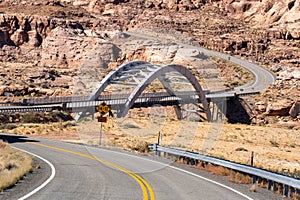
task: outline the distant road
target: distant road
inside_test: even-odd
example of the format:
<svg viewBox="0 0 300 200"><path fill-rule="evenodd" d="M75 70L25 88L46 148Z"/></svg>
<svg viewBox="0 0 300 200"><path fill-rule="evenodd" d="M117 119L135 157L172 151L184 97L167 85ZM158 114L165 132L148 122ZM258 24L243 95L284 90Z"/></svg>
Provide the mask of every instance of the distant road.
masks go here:
<svg viewBox="0 0 300 200"><path fill-rule="evenodd" d="M260 92L266 89L267 87L275 82L275 77L273 73L267 70L260 66L246 60L238 58L218 52L206 49L201 47L185 44L178 42L178 44L184 47L188 48L197 49L201 52L208 56L215 56L229 61L230 62L234 63L248 70L253 74L255 79L254 82L238 87L233 90L235 90L237 94L244 94L251 93ZM140 38L148 39L153 40L159 40L163 41L167 39L150 36L138 33L130 32L123 32L126 34Z"/></svg>
<svg viewBox="0 0 300 200"><path fill-rule="evenodd" d="M56 170L56 174L53 180L45 187L29 198L30 199L76 199L80 200L85 199L126 199L130 200L137 199L157 199L161 200L180 199L227 199L231 200L240 199L251 199L251 198L237 191L223 185L214 182L197 175L172 166L168 164L169 160L161 159L159 162L149 156L138 156L124 151L82 146L83 145L52 141L34 138L30 138L17 136L0 135L0 139L6 140L10 141L12 146L34 153L46 159L52 163ZM31 140L36 142L30 143Z"/></svg>

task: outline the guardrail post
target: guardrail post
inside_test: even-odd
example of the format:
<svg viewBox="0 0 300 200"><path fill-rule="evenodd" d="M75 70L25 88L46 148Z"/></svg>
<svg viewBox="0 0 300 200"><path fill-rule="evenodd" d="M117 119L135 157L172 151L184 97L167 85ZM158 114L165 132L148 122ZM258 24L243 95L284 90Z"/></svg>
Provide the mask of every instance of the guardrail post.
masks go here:
<svg viewBox="0 0 300 200"><path fill-rule="evenodd" d="M287 197L289 196L289 189L288 185L284 185L283 188L283 195Z"/></svg>
<svg viewBox="0 0 300 200"><path fill-rule="evenodd" d="M190 158L186 157L186 162L188 166L189 164L190 166L191 162Z"/></svg>
<svg viewBox="0 0 300 200"><path fill-rule="evenodd" d="M295 193L295 188L293 187L289 187L289 192L288 197L293 197L293 196Z"/></svg>
<svg viewBox="0 0 300 200"><path fill-rule="evenodd" d="M154 146L155 154L156 156L160 156L160 151L156 150L159 148L157 148L157 144L153 144Z"/></svg>
<svg viewBox="0 0 300 200"><path fill-rule="evenodd" d="M268 185L267 189L269 190L273 189L272 188L273 181L269 180L268 181Z"/></svg>
<svg viewBox="0 0 300 200"><path fill-rule="evenodd" d="M273 181L273 184L272 191L275 192L278 190L277 183Z"/></svg>
<svg viewBox="0 0 300 200"><path fill-rule="evenodd" d="M197 166L198 162L198 160L197 159L193 159L193 165Z"/></svg>
<svg viewBox="0 0 300 200"><path fill-rule="evenodd" d="M261 177L257 177L257 182L259 185L262 181L262 178Z"/></svg>
<svg viewBox="0 0 300 200"><path fill-rule="evenodd" d="M257 182L257 177L253 175L252 178L252 182L253 184Z"/></svg>
<svg viewBox="0 0 300 200"><path fill-rule="evenodd" d="M300 189L295 188L296 190L295 194L296 193L298 195L300 195Z"/></svg>
<svg viewBox="0 0 300 200"><path fill-rule="evenodd" d="M283 195L284 191L284 184L282 184L278 183L278 189L279 193Z"/></svg>
<svg viewBox="0 0 300 200"><path fill-rule="evenodd" d="M201 165L204 169L206 167L206 163L203 161L201 161Z"/></svg>

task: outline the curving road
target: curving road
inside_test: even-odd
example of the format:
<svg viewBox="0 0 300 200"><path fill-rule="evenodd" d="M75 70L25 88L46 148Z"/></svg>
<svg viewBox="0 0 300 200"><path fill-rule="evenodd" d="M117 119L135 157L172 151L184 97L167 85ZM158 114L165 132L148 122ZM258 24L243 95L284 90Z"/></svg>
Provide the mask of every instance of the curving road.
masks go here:
<svg viewBox="0 0 300 200"><path fill-rule="evenodd" d="M212 181L194 173L175 167L167 160L149 156L138 156L124 151L83 146L79 144L75 144L39 139L8 135L0 135L0 139L10 141L12 146L34 153L44 158L54 165L56 173L53 180L38 192L32 195L29 199L131 199L209 199L252 199L244 194L248 190L246 189L241 193L227 186ZM21 197L26 194L20 194Z"/></svg>
<svg viewBox="0 0 300 200"><path fill-rule="evenodd" d="M267 70L260 66L246 60L235 57L218 52L206 49L201 47L185 44L178 42L178 44L186 48L196 49L208 56L213 56L221 58L238 65L250 71L254 76L255 80L251 83L238 87L234 88L234 91L238 94L246 94L260 92L266 89L267 87L275 82L275 77L273 73ZM162 41L167 39L165 39L151 36L133 32L127 32L123 32L128 35L140 38L154 40L158 40ZM229 92L224 92L227 93L231 93Z"/></svg>

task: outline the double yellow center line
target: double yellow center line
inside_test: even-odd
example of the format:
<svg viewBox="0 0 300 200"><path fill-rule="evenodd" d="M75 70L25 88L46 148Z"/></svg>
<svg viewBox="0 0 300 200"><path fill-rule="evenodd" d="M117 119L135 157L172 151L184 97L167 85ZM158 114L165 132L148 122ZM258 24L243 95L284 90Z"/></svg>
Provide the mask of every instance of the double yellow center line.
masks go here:
<svg viewBox="0 0 300 200"><path fill-rule="evenodd" d="M137 174L120 166L105 160L100 159L96 157L86 154L69 150L68 149L60 148L55 146L51 146L39 143L35 143L31 142L30 144L32 144L44 147L53 149L64 152L76 155L87 158L92 160L96 160L106 165L119 170L127 174L135 180L140 186L142 190L143 194L143 200L155 200L155 196L152 188L148 182L140 176Z"/></svg>

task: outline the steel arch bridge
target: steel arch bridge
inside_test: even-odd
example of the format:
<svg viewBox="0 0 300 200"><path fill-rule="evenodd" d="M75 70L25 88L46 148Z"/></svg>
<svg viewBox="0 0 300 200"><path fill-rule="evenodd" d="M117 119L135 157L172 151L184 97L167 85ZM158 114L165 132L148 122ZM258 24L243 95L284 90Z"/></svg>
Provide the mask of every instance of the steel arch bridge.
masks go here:
<svg viewBox="0 0 300 200"><path fill-rule="evenodd" d="M129 95L117 113L117 117L124 117L128 112L138 98L147 87L150 84L157 78L161 83L167 92L171 96L177 97L176 92L172 87L170 83L178 82L179 83L188 83L192 85L198 97L197 103L202 104L202 109L206 116L206 118L209 122L211 119L211 113L209 108L209 104L201 87L195 76L188 69L183 66L174 64L166 65L162 66L150 64L150 63L142 61L133 61L123 64L108 74L96 87L95 91L90 95L88 100L91 101L98 100L100 96L109 85L114 84L133 86L134 88ZM75 119L78 120L87 112L81 112L76 115Z"/></svg>

